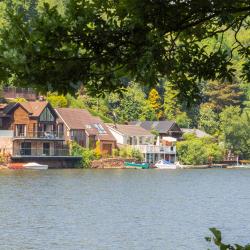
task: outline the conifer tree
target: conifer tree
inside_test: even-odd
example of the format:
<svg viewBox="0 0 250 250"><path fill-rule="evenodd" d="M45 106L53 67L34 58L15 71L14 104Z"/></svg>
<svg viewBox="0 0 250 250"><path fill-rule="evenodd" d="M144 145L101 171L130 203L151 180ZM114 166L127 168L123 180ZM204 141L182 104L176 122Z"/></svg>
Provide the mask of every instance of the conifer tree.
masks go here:
<svg viewBox="0 0 250 250"><path fill-rule="evenodd" d="M180 105L178 102L178 98L179 90L175 89L173 84L169 82L166 82L164 86L165 90L164 95L164 106L163 104L164 110L164 114L167 119L171 120L175 119L176 115L180 112Z"/></svg>

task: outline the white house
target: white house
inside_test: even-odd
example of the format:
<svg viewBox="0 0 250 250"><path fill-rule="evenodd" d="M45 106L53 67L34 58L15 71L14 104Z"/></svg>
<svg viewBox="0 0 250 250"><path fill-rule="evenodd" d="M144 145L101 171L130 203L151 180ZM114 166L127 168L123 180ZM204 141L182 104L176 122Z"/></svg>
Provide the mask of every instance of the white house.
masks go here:
<svg viewBox="0 0 250 250"><path fill-rule="evenodd" d="M160 159L164 159L169 160L173 162L176 160L176 150L175 143L176 139L168 137L162 139L161 141L157 141L155 146L155 136L147 130L139 126L135 125L122 125L118 124L114 125L109 123L108 127L111 133L112 133L116 140L118 147L126 146L130 146L139 150L144 156L145 162L154 163Z"/></svg>

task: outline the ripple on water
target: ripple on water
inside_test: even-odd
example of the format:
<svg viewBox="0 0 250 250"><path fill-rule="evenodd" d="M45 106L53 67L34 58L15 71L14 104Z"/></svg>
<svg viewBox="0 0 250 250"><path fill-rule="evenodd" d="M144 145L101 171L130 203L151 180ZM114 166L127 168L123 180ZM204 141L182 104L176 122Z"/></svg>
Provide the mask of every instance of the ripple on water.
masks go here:
<svg viewBox="0 0 250 250"><path fill-rule="evenodd" d="M86 249L90 250L117 249L175 249L182 250L191 249L195 250L208 249L204 237L209 235L208 228L216 226L222 230L226 240L233 242L247 243L250 229L250 197L249 193L250 185L250 171L244 170L218 170L139 171L133 170L60 170L38 171L0 171L0 205L1 209L0 216L0 249L56 249L69 250Z"/></svg>

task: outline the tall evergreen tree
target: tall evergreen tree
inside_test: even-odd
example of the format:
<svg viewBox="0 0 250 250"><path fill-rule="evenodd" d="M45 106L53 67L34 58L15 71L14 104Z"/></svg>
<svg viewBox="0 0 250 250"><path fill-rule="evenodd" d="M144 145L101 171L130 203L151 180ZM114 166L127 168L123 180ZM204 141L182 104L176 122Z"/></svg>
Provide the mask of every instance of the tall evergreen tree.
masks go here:
<svg viewBox="0 0 250 250"><path fill-rule="evenodd" d="M237 106L241 104L243 100L244 96L244 94L238 83L221 82L217 81L209 81L207 87L205 91L205 95L208 99L207 103L214 111L218 113L222 111L225 107L230 106Z"/></svg>
<svg viewBox="0 0 250 250"><path fill-rule="evenodd" d="M166 118L170 120L174 120L176 117L177 113L180 113L180 105L178 101L179 90L175 88L174 84L170 83L171 82L166 82L164 88L165 86L164 101L163 107L164 109L164 114Z"/></svg>

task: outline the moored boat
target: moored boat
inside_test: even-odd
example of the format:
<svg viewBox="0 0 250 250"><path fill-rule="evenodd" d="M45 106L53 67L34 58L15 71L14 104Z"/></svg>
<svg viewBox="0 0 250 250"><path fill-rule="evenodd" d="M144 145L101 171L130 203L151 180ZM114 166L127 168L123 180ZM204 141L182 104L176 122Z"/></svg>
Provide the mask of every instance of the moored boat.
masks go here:
<svg viewBox="0 0 250 250"><path fill-rule="evenodd" d="M147 169L149 168L149 164L147 163L139 163L129 162L125 162L124 164L125 168L141 169Z"/></svg>
<svg viewBox="0 0 250 250"><path fill-rule="evenodd" d="M175 164L165 160L159 160L155 165L156 168L159 169L177 169L177 164Z"/></svg>
<svg viewBox="0 0 250 250"><path fill-rule="evenodd" d="M44 170L48 169L48 165L44 165L33 162L25 164L22 166L26 169L39 170Z"/></svg>

